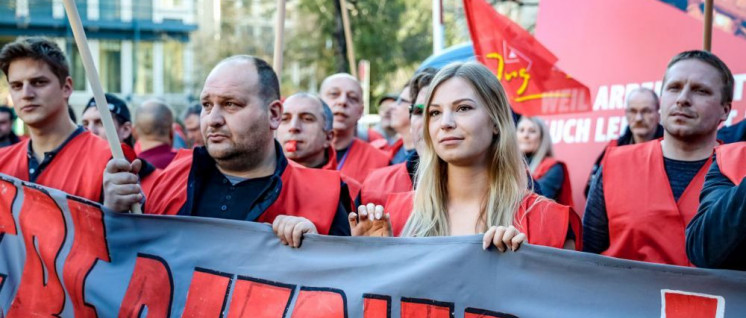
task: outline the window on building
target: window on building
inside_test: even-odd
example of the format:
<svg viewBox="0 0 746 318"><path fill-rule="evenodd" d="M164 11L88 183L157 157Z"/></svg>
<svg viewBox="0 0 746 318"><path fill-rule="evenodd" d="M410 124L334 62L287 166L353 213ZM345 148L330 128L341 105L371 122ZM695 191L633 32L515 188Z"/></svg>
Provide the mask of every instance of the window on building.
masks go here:
<svg viewBox="0 0 746 318"><path fill-rule="evenodd" d="M151 21L153 17L153 0L146 0L144 1L132 1L133 19L138 20Z"/></svg>
<svg viewBox="0 0 746 318"><path fill-rule="evenodd" d="M121 19L121 0L99 0L99 16L100 20L109 21L117 21Z"/></svg>
<svg viewBox="0 0 746 318"><path fill-rule="evenodd" d="M82 91L86 90L86 76L84 67L81 56L75 43L73 38L67 39L67 49L69 61L70 71L70 75L73 81L73 89L78 91Z"/></svg>
<svg viewBox="0 0 746 318"><path fill-rule="evenodd" d="M102 86L106 92L121 92L121 42L117 41L99 41L99 73L101 77Z"/></svg>
<svg viewBox="0 0 746 318"><path fill-rule="evenodd" d="M164 89L166 93L182 93L184 90L184 82L183 84L184 76L184 67L183 54L184 46L182 42L174 41L164 42L164 45Z"/></svg>
<svg viewBox="0 0 746 318"><path fill-rule="evenodd" d="M152 93L153 89L153 42L134 42L135 52L135 61L133 61L133 65L135 65L134 74L135 81L134 86L134 91L136 94L143 95Z"/></svg>

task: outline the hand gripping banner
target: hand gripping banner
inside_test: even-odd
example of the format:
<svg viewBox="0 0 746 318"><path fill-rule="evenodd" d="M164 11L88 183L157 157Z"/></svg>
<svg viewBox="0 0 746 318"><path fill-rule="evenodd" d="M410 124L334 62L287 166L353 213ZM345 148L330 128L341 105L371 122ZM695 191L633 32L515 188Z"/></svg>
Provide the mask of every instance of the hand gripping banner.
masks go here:
<svg viewBox="0 0 746 318"><path fill-rule="evenodd" d="M356 317L375 318L398 317L681 317L736 317L746 312L746 274L741 272L695 269L619 260L593 255L524 244L518 252L499 253L493 250L482 251L480 236L425 238L346 238L309 235L299 250L283 246L266 224L205 218L106 213L96 204L56 191L0 175L0 317Z"/></svg>

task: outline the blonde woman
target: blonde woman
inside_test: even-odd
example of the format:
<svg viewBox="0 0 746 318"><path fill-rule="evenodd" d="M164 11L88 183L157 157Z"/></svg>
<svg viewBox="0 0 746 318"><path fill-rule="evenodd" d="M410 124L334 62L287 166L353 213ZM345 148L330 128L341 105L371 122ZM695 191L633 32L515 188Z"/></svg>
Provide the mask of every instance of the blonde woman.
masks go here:
<svg viewBox="0 0 746 318"><path fill-rule="evenodd" d="M391 194L385 207L369 205L359 207L358 213L351 213L349 220L353 235L383 236L392 234L413 237L469 235L483 233L483 248L494 245L501 251L508 249L515 250L526 240L530 243L561 248L566 246L574 248L574 239L578 234L567 236L572 213L570 208L540 197L527 190L527 168L517 147L515 127L504 90L494 75L481 64L470 62L451 64L438 72L432 82L425 102L426 108L424 122L424 147L417 172L415 192Z"/></svg>
<svg viewBox="0 0 746 318"><path fill-rule="evenodd" d="M532 177L536 180L540 187L542 195L554 200L561 204L569 206L573 206L571 189L568 170L564 163L553 158L552 144L548 129L542 120L536 117L522 117L519 122L517 128L517 134L518 148L525 155Z"/></svg>

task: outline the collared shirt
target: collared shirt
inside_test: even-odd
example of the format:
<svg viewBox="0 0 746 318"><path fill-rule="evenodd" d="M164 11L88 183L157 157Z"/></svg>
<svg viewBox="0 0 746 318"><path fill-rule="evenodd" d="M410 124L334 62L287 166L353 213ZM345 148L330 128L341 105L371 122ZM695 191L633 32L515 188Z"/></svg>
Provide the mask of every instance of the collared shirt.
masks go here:
<svg viewBox="0 0 746 318"><path fill-rule="evenodd" d="M154 147L145 151L142 151L139 155L139 157L146 160L150 163L157 168L161 169L165 169L168 165L173 159L176 155L171 146L167 144L162 144L162 145Z"/></svg>
<svg viewBox="0 0 746 318"><path fill-rule="evenodd" d="M240 181L219 171L215 162L204 147L194 148L194 157L188 183L188 190L187 201L178 214L183 215L188 215L240 220L254 221L275 202L279 195L282 185L281 177L288 163L279 143L275 142L275 149L277 156L275 171L272 175ZM344 206L340 201L329 235L350 235L349 224ZM235 184L231 181L239 181Z"/></svg>
<svg viewBox="0 0 746 318"><path fill-rule="evenodd" d="M36 182L36 180L45 168L50 164L53 159L69 142L71 140L85 131L82 126L77 126L74 132L63 141L58 147L53 150L49 152L44 153L44 157L41 163L39 163L34 154L32 147L32 142L30 139L28 146L27 152L29 173L29 182Z"/></svg>

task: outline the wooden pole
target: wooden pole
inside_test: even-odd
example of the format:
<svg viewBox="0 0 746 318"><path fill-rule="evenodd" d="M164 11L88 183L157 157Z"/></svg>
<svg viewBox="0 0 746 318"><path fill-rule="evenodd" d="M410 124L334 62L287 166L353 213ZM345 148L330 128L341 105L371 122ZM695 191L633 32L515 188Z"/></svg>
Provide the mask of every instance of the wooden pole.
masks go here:
<svg viewBox="0 0 746 318"><path fill-rule="evenodd" d="M712 34L713 20L713 0L706 0L705 2L704 15L705 13L704 22L704 40L703 47L705 51L711 51Z"/></svg>
<svg viewBox="0 0 746 318"><path fill-rule="evenodd" d="M339 0L342 16L343 25L344 29L347 52L348 63L350 67L350 71L353 76L357 78L357 66L355 60L355 55L353 46L348 13L346 6L346 0Z"/></svg>
<svg viewBox="0 0 746 318"><path fill-rule="evenodd" d="M275 27L275 41L274 46L273 67L278 77L281 78L283 63L284 32L284 29L286 2L285 0L277 0L277 11Z"/></svg>
<svg viewBox="0 0 746 318"><path fill-rule="evenodd" d="M118 159L126 159L123 153L121 146L105 96L91 53L78 11L74 0L64 0L64 5L73 33L77 47L83 61L84 68L92 89L96 106L100 113L101 119L105 130L106 138L111 149L113 158ZM132 206L132 213L141 214L140 205L137 203Z"/></svg>

